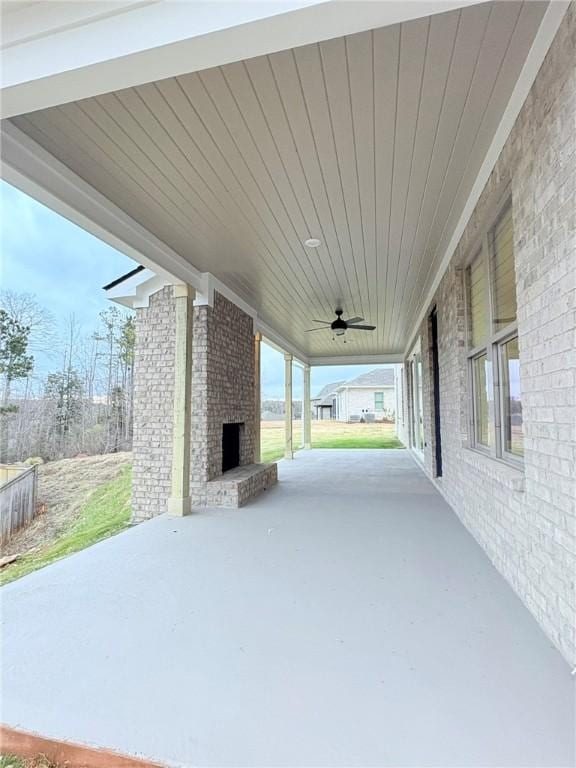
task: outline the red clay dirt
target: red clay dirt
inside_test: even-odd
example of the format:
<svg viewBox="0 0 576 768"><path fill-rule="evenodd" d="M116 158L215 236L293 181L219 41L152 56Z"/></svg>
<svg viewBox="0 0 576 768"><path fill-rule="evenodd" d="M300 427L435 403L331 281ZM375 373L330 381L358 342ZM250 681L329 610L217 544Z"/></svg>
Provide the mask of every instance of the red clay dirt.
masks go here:
<svg viewBox="0 0 576 768"><path fill-rule="evenodd" d="M164 768L161 764L119 754L110 750L91 747L70 742L46 738L37 734L16 729L0 724L0 754L8 754L26 758L34 758L41 755L56 764L66 768Z"/></svg>

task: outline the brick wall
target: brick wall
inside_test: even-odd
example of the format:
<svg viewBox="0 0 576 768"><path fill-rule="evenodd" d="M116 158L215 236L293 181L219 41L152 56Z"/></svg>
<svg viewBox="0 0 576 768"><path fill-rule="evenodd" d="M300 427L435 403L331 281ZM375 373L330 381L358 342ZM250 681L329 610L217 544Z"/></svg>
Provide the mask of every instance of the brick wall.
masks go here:
<svg viewBox="0 0 576 768"><path fill-rule="evenodd" d="M216 292L213 307L204 306L194 307L192 325L191 445L190 463L192 504L206 503L204 484L222 474L222 424L227 423L242 423L240 466L253 463L256 436L255 371L255 349L252 319L235 305ZM149 306L136 310L136 335L134 408L133 477L132 507L134 521L140 521L166 512L171 485L174 372L175 311L172 287L166 287L150 297Z"/></svg>
<svg viewBox="0 0 576 768"><path fill-rule="evenodd" d="M436 480L438 487L570 663L576 663L575 617L576 531L576 381L575 377L576 279L576 7L572 3L471 218L430 307L438 306L443 477ZM479 230L487 224L488 212L508 186L512 194L525 446L524 469L518 470L468 448L468 409L462 264ZM432 404L429 323L426 319L420 329L422 356L426 471L433 476Z"/></svg>
<svg viewBox="0 0 576 768"><path fill-rule="evenodd" d="M194 308L193 335L192 409L194 415L191 438L191 480L194 485L204 483L220 475L222 467L222 424L227 423L242 423L240 466L251 463L254 458L256 432L255 373L255 344L252 318L227 299L215 292L213 307L202 306Z"/></svg>
<svg viewBox="0 0 576 768"><path fill-rule="evenodd" d="M175 313L171 287L166 287L150 297L149 307L137 309L135 318L136 344L134 367L134 406L132 516L136 522L165 512L170 490L171 474L174 374Z"/></svg>

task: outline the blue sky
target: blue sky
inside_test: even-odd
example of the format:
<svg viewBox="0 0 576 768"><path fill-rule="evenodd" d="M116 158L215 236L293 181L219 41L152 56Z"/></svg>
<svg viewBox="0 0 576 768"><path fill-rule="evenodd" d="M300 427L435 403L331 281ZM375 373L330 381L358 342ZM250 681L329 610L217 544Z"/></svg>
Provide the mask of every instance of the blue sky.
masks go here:
<svg viewBox="0 0 576 768"><path fill-rule="evenodd" d="M0 195L2 226L0 281L2 288L34 294L41 305L51 311L62 329L72 313L75 317L84 335L92 334L97 325L99 312L110 307L101 287L134 267L135 263L129 258L5 182L0 182ZM262 381L263 395L267 397L283 397L284 360L282 354L264 345L262 353ZM312 394L326 384L336 380L349 378L371 369L375 366L331 366L312 369ZM294 372L294 398L300 398L302 394L302 381L299 372ZM50 362L37 357L38 368L49 370Z"/></svg>

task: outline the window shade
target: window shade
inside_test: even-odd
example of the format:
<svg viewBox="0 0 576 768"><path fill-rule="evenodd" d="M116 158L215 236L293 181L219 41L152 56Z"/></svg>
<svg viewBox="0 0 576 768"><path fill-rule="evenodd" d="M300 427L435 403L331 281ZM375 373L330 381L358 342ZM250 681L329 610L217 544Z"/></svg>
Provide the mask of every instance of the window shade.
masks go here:
<svg viewBox="0 0 576 768"><path fill-rule="evenodd" d="M492 274L494 307L493 328L495 332L514 322L517 314L513 235L512 210L509 205L503 213L492 230L491 269Z"/></svg>
<svg viewBox="0 0 576 768"><path fill-rule="evenodd" d="M469 313L470 323L470 346L474 348L482 345L486 342L487 326L486 284L485 263L480 253L468 268L469 304L470 309Z"/></svg>

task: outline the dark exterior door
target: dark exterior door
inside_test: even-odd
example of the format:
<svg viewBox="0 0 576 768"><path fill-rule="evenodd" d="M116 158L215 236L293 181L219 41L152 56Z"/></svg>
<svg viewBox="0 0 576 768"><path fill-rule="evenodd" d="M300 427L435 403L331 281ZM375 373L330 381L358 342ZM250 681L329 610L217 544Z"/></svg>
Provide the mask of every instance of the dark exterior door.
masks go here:
<svg viewBox="0 0 576 768"><path fill-rule="evenodd" d="M439 363L438 338L438 326L437 311L435 307L430 316L430 323L432 342L432 359L434 418L435 456L435 473L438 478L442 476L441 426L440 405Z"/></svg>

